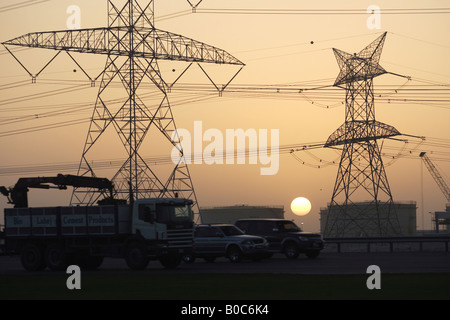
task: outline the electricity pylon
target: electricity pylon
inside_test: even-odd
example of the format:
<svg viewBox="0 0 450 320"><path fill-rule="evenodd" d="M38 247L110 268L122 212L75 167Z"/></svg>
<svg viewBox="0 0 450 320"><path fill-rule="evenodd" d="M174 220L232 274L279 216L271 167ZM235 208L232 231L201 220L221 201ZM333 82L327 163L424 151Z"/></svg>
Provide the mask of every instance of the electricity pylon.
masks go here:
<svg viewBox="0 0 450 320"><path fill-rule="evenodd" d="M195 63L208 63L237 65L243 67L243 63L223 50L180 35L156 29L154 25L154 0L145 0L144 7L136 0L108 0L108 26L101 28L30 33L5 42L5 46L11 45L46 49L69 52L107 55L96 103L77 174L84 176L96 176L92 163L94 154L101 155L102 151L94 151L100 144L109 149L116 148L110 137L106 140L105 133L109 129L120 138L126 158L124 162L115 168L115 173L112 178L118 198L132 201L136 199L148 197L180 197L192 199L196 205L197 201L192 181L183 153L169 101L167 91L170 87L164 81L159 68L158 60L171 60ZM177 148L180 155L179 160L171 169L163 174L157 172L142 155L142 143L147 136L152 135L152 141L155 136L150 130L158 131L162 140L172 148ZM75 189L71 201L75 205L90 205L96 202L101 194L98 190L82 190ZM121 83L122 92L114 91L113 84Z"/></svg>
<svg viewBox="0 0 450 320"><path fill-rule="evenodd" d="M386 32L357 54L350 54L337 49L333 49L336 58L340 68L340 72L335 82L334 86L346 89L345 123L334 132L327 140L325 147L343 146L339 167L325 225L324 236L328 238L350 236L386 236L399 235L401 231L396 210L382 159L381 149L376 140L400 135L400 132L393 127L375 120L374 90L373 79L388 72L379 65L379 61L387 33ZM361 203L367 198L369 202ZM358 197L359 203L355 202Z"/></svg>

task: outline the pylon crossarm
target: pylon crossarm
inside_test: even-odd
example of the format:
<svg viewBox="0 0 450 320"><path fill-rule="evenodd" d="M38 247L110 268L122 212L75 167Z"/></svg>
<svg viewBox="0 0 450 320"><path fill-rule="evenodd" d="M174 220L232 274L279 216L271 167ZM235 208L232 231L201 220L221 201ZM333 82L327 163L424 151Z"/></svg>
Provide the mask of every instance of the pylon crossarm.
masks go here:
<svg viewBox="0 0 450 320"><path fill-rule="evenodd" d="M244 65L244 64L226 51L181 35L161 30L148 28L134 28L133 33L134 39L133 48L130 48L129 42L125 41L130 33L129 27L111 27L109 28L101 28L31 33L3 42L3 45L8 45L85 53L124 56L129 57L131 51L134 57L141 58L153 58L167 60L223 64Z"/></svg>
<svg viewBox="0 0 450 320"><path fill-rule="evenodd" d="M335 146L350 143L373 140L388 138L395 136L402 135L395 127L376 121L369 122L361 121L353 121L351 122L347 122L340 126L328 139L324 146L325 147Z"/></svg>
<svg viewBox="0 0 450 320"><path fill-rule="evenodd" d="M156 57L159 59L209 63L239 65L243 66L245 64L224 50L218 48L192 39L184 36L169 32L156 29L152 35L156 42Z"/></svg>

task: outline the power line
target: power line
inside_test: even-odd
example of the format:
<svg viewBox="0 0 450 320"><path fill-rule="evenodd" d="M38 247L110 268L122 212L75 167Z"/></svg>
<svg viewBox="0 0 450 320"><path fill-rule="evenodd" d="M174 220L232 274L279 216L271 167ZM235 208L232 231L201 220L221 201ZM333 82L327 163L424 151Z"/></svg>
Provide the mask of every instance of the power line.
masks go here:
<svg viewBox="0 0 450 320"><path fill-rule="evenodd" d="M77 125L86 123L90 121L90 118L84 118L82 119L72 120L50 124L38 126L33 127L24 129L19 129L1 132L0 133L0 138L15 135L38 132L39 131L47 130L64 127Z"/></svg>
<svg viewBox="0 0 450 320"><path fill-rule="evenodd" d="M405 140L402 147L385 146L382 148L394 153L384 152L383 156L387 158L404 159L418 159L421 151L426 150L428 154L433 154L433 160L441 162L450 162L450 152L427 148L428 147L449 149L450 145L450 140L446 139L430 138L425 138L417 141ZM337 158L333 160L327 160L317 156L309 151L314 150L323 149L324 142L309 142L305 143L281 145L275 153L281 155L291 155L304 165L309 167L322 169L330 165L337 165ZM36 173L62 171L73 171L78 169L79 162L65 162L63 163L37 164L23 165L13 165L0 167L0 176L14 175L26 173ZM235 159L257 155L260 150L247 148L239 150L224 151L222 157L223 160L231 156ZM109 169L111 165L119 165L125 162L125 159L96 159L89 163L97 169ZM171 157L159 155L161 156L144 157L145 161L154 165L166 165L172 163ZM218 159L218 157L204 154L191 154L191 159L200 158L204 161L214 159ZM316 160L316 165L303 160L297 154L300 152L307 153L310 157ZM409 150L404 147L408 145L412 145ZM332 151L335 149L326 149Z"/></svg>
<svg viewBox="0 0 450 320"><path fill-rule="evenodd" d="M25 1L13 4L0 7L0 13L8 12L14 10L22 8L24 8L38 4L39 4L51 1L52 0L31 0L29 1Z"/></svg>
<svg viewBox="0 0 450 320"><path fill-rule="evenodd" d="M244 15L362 15L368 15L367 9L214 9L212 8L208 9L197 9L196 12L206 14L221 14ZM446 14L450 14L450 8L397 8L393 9L382 9L381 11L383 15L389 14L390 15L415 15Z"/></svg>

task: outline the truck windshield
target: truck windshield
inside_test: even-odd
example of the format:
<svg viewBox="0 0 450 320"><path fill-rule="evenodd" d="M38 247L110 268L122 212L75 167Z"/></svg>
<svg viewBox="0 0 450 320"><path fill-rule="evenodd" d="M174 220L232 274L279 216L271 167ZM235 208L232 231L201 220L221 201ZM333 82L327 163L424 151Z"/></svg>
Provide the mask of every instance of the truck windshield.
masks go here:
<svg viewBox="0 0 450 320"><path fill-rule="evenodd" d="M167 204L157 204L156 209L157 221L161 223L174 222L182 221L186 221L191 219L191 209L189 205L182 205L176 206Z"/></svg>

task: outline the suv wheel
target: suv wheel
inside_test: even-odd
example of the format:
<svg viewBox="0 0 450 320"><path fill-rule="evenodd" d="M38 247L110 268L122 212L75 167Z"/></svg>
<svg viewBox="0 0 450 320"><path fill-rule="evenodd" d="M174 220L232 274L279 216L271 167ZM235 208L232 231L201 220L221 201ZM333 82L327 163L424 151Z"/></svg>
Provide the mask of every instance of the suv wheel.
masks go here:
<svg viewBox="0 0 450 320"><path fill-rule="evenodd" d="M284 245L284 252L285 256L289 259L296 259L299 255L299 250L296 244L292 242L289 242Z"/></svg>
<svg viewBox="0 0 450 320"><path fill-rule="evenodd" d="M232 246L228 249L227 254L227 256L230 261L234 263L237 263L241 261L243 256L241 251L238 247L234 246Z"/></svg>

